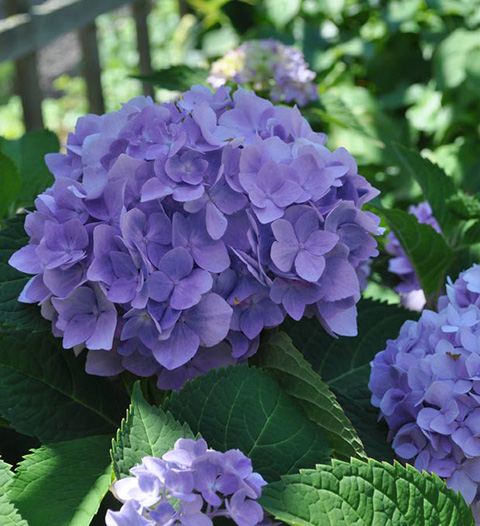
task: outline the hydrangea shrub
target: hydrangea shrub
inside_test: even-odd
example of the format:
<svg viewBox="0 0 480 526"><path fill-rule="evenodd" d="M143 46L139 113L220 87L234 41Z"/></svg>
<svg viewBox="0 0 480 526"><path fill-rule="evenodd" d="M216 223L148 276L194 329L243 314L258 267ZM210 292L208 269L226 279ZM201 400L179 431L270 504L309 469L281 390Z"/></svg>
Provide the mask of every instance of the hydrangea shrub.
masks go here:
<svg viewBox="0 0 480 526"><path fill-rule="evenodd" d="M365 263L377 253L374 235L380 233L378 217L361 207L379 193L358 173L355 161L343 147L331 152L325 145L326 135L314 132L296 108L278 107L248 91L221 88L214 93L197 85L178 101L158 106L145 97L132 100L117 112L101 116L90 115L79 120L74 134L69 135L66 153L47 155L47 163L55 177L55 184L35 200L36 210L28 214L24 223L31 242L12 256L9 264L33 276L21 293L20 301L41 304L43 317L51 320L54 334L63 338L63 348L88 349L87 372L108 376L127 370L138 376L158 375L158 386L166 389L179 388L185 380L214 367L243 362L258 349L260 331L280 325L287 314L298 321L303 316L316 316L329 333L350 336L356 334L356 309Z"/></svg>

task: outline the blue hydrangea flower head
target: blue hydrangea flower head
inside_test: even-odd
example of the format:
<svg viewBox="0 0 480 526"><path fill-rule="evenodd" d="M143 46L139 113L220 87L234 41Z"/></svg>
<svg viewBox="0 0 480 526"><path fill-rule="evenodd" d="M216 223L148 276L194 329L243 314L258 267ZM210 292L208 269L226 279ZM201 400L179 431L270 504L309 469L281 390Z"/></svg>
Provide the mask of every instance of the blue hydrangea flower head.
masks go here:
<svg viewBox="0 0 480 526"><path fill-rule="evenodd" d="M288 103L293 102L301 106L318 98L317 89L314 83L315 73L309 69L301 51L273 39L247 41L237 48L229 52L222 58L212 64L208 82L216 88L225 85L227 81L232 81L237 84L268 94L271 99L276 102L284 101Z"/></svg>
<svg viewBox="0 0 480 526"><path fill-rule="evenodd" d="M404 324L397 339L388 341L386 349L378 354L371 364L372 368L369 385L372 394L371 403L380 409L380 415L388 424L393 447L398 457L414 464L417 469L433 472L446 479L448 486L462 493L468 503L477 502L479 498L480 476L480 266L476 265L461 274L455 283L449 282L446 296L439 299L439 312L424 310L418 322L408 321Z"/></svg>
<svg viewBox="0 0 480 526"><path fill-rule="evenodd" d="M213 92L207 87L195 86L174 103L155 105L149 98L135 98L115 113L81 118L67 142L66 153L47 155L47 163L55 178L54 185L36 198L35 209L27 214L24 225L31 241L11 257L10 265L32 276L22 293L19 301L41 304L43 316L51 320L54 334L63 338L64 349L88 350L86 368L90 374L115 375L126 369L138 376L157 375L159 388L178 389L186 380L215 367L244 362L258 349L260 331L280 325L287 314L297 320L305 315L316 316L330 334L351 335L356 334L356 307L369 258L377 255L375 235L379 233L378 218L361 207L378 193L358 172L354 159L342 148L332 152L325 146L326 136L313 131L297 108L276 107L272 103L240 88L232 94L225 86Z"/></svg>
<svg viewBox="0 0 480 526"><path fill-rule="evenodd" d="M118 499L124 503L120 511L116 512L109 510L106 517L106 526L142 525L149 526L213 526L212 519L216 517L229 517L239 526L252 526L272 524L257 501L262 493L262 488L266 483L260 474L253 471L251 460L238 450L231 449L224 453L208 448L205 440L179 439L175 444L174 449L164 454L162 458L144 457L141 464L130 469L131 477L122 478L114 483L113 491Z"/></svg>

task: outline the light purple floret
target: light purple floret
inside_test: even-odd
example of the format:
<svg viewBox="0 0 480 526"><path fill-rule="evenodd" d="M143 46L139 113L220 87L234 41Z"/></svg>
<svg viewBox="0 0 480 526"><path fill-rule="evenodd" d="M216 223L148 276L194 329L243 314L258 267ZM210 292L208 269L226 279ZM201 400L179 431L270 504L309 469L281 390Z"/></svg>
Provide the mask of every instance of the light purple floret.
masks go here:
<svg viewBox="0 0 480 526"><path fill-rule="evenodd" d="M387 234L388 243L386 245L387 252L393 256L389 262L389 271L398 275L401 281L399 285L395 287L395 291L401 295L403 305L412 310L421 311L426 303L426 300L413 265L395 235L391 232ZM436 232L441 233L440 227L436 219L433 217L432 210L429 203L426 201L418 204L410 206L408 212L416 217L420 224L429 224Z"/></svg>
<svg viewBox="0 0 480 526"><path fill-rule="evenodd" d="M144 457L141 464L130 469L131 476L116 481L112 489L117 498L124 503L120 511L116 512L109 510L106 516L106 526L212 526L214 517L228 517L238 526L252 526L272 524L257 501L262 493L262 488L266 483L260 474L254 472L251 461L239 450L231 449L224 453L208 448L205 440L179 439L175 444L174 449L164 454L162 458Z"/></svg>
<svg viewBox="0 0 480 526"><path fill-rule="evenodd" d="M113 375L126 369L139 376L157 375L160 388L177 389L188 379L215 367L243 362L257 350L261 330L280 325L287 314L297 320L306 314L315 315L331 334L356 335L356 307L367 261L377 254L375 236L379 233L378 218L361 207L379 193L359 174L354 160L343 147L332 152L325 147L326 135L314 132L296 108L277 107L252 93L239 89L233 95L224 87L214 92L196 85L177 102L156 106L149 98L135 98L115 113L81 118L67 142L66 153L47 155L47 163L55 177L54 185L35 200L36 210L26 215L25 226L31 242L12 256L10 265L33 276L21 294L20 301L41 304L43 315L52 321L54 334L63 337L64 348L87 348L87 371L92 374Z"/></svg>
<svg viewBox="0 0 480 526"><path fill-rule="evenodd" d="M371 403L380 409L380 417L385 419L390 429L389 436L397 455L420 470L434 472L447 480L447 485L461 493L469 504L479 500L480 472L480 266L476 265L461 274L455 283L449 282L447 286L447 295L439 299L439 312L424 310L418 322L408 321L404 324L397 339L387 341L387 349L377 354L373 362L369 386L372 393Z"/></svg>
<svg viewBox="0 0 480 526"><path fill-rule="evenodd" d="M213 63L208 81L215 88L222 86L228 81L266 93L275 102L284 101L288 103L292 102L302 106L318 98L317 88L314 83L315 73L308 69L309 66L300 50L293 48L273 39L247 41L224 57Z"/></svg>

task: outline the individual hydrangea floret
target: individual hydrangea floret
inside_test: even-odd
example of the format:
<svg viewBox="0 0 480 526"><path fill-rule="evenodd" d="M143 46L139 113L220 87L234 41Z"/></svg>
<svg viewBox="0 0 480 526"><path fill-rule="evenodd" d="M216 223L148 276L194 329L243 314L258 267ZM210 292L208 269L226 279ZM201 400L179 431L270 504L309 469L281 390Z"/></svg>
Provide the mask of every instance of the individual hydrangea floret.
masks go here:
<svg viewBox="0 0 480 526"><path fill-rule="evenodd" d="M25 227L31 242L12 256L10 265L33 276L23 291L19 301L41 304L43 316L52 321L54 335L62 337L64 348L88 349L86 371L99 375L116 375L125 369L139 376L157 375L160 389L177 389L188 379L216 367L243 362L257 350L261 330L280 325L287 314L298 321L303 315L316 316L329 332L341 335L356 334L356 309L365 263L377 253L374 235L379 234L378 218L361 207L378 193L358 172L354 159L342 148L332 152L325 147L326 135L314 132L296 108L279 107L240 88L233 94L224 87L213 93L207 87L195 86L176 102L157 106L148 98L133 99L119 111L101 116L89 115L80 119L67 142L66 153L47 155L47 163L55 177L55 184L35 200L36 210L26 215Z"/></svg>
<svg viewBox="0 0 480 526"><path fill-rule="evenodd" d="M417 469L433 472L446 479L448 486L462 493L468 503L477 502L479 498L480 474L480 265L463 272L455 283L450 282L447 286L447 295L439 300L439 312L424 310L418 322L408 321L404 324L397 339L387 341L387 349L377 354L373 362L369 386L372 393L372 404L380 409L380 415L389 425L389 438L398 457L414 464Z"/></svg>
<svg viewBox="0 0 480 526"><path fill-rule="evenodd" d="M174 449L164 454L162 458L144 457L141 464L130 469L131 476L116 481L112 489L117 498L124 503L120 511L116 512L109 510L106 516L106 526L213 526L212 518L219 517L231 518L237 526L253 526L270 523L264 520L264 511L257 501L262 493L262 488L266 483L260 474L253 471L252 462L240 450L232 449L224 453L208 448L205 440L179 439L175 444Z"/></svg>
<svg viewBox="0 0 480 526"><path fill-rule="evenodd" d="M387 252L393 256L389 262L389 271L398 275L401 281L399 285L395 287L395 291L402 296L402 304L412 310L421 311L426 304L426 300L413 265L401 245L399 241L393 233L389 232L387 236L388 243L386 245ZM441 233L440 226L432 214L432 210L429 203L425 201L418 204L410 206L408 212L416 217L420 224L429 224L436 232Z"/></svg>
<svg viewBox="0 0 480 526"><path fill-rule="evenodd" d="M301 51L272 39L247 41L212 64L208 82L216 88L224 85L228 81L251 88L267 95L275 102L283 101L288 103L293 102L301 106L318 99L317 88L313 82L315 78L315 73L309 69Z"/></svg>

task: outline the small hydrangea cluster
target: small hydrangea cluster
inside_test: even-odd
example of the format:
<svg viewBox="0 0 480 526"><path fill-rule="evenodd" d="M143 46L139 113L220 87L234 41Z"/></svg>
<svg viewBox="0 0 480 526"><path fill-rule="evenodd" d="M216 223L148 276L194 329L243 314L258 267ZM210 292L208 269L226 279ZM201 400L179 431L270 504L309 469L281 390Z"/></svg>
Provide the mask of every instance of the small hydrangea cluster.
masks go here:
<svg viewBox="0 0 480 526"><path fill-rule="evenodd" d="M275 102L284 101L288 103L294 102L301 106L318 98L317 89L314 83L315 73L309 69L301 51L272 39L248 41L228 53L221 59L212 64L208 82L216 88L222 86L228 81L232 81L237 84L250 87L257 91L267 94Z"/></svg>
<svg viewBox="0 0 480 526"><path fill-rule="evenodd" d="M345 336L356 334L356 309L364 263L375 254L379 218L360 208L378 193L357 171L356 163L344 148L331 152L325 147L326 135L313 131L296 108L279 107L239 88L232 96L225 86L213 94L207 87L195 86L179 101L158 106L147 98L135 98L117 112L101 116L90 115L79 120L74 134L69 135L66 154L50 154L46 160L55 177L54 185L35 200L36 210L26 216L25 227L31 242L12 256L10 265L34 276L22 292L20 301L41 304L43 316L52 321L54 334L63 337L63 348L88 349L87 372L100 375L114 375L126 369L139 376L158 375L158 387L175 390L187 380L212 368L244 361L257 350L261 329L277 327L288 314L297 321L305 314L317 316L328 331Z"/></svg>
<svg viewBox="0 0 480 526"><path fill-rule="evenodd" d="M413 266L407 255L403 249L399 241L394 234L391 232L387 234L388 243L386 245L387 252L394 256L389 263L389 271L396 274L400 277L401 282L394 290L402 296L402 303L408 308L412 310L422 310L426 302L424 294ZM414 205L410 206L408 212L416 217L419 223L429 225L441 234L440 226L432 214L432 209L427 201Z"/></svg>
<svg viewBox="0 0 480 526"><path fill-rule="evenodd" d="M173 450L166 453L162 458L144 457L141 465L133 467L130 471L133 476L121 479L114 483L113 491L124 504L119 512L108 511L106 517L106 526L213 526L212 518L221 517L229 517L239 526L255 526L263 523L264 513L262 508L256 500L262 495L262 488L266 483L260 474L253 472L251 460L238 450L231 449L224 453L207 448L205 440L178 439Z"/></svg>
<svg viewBox="0 0 480 526"><path fill-rule="evenodd" d="M372 393L372 404L380 409L380 416L385 419L390 429L389 438L393 440L393 448L399 457L414 464L417 469L433 472L446 479L448 486L462 493L468 503L478 500L477 494L480 487L480 266L475 266L461 274L455 283L449 281L446 295L439 300L439 313L425 310L418 322L408 321L404 324L397 339L387 341L387 349L377 354L373 362L369 386Z"/></svg>

